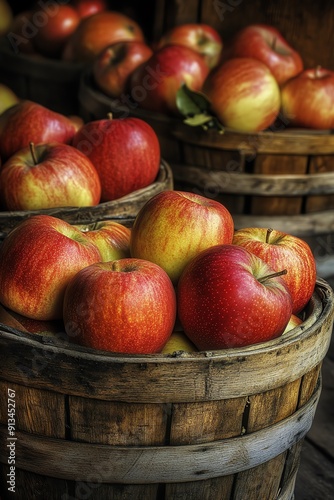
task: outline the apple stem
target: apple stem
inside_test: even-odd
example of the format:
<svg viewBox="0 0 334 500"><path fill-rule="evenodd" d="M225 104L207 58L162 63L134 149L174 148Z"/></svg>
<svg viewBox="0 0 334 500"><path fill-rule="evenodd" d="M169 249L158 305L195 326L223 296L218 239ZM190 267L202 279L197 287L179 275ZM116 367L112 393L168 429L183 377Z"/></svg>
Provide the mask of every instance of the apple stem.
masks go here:
<svg viewBox="0 0 334 500"><path fill-rule="evenodd" d="M265 242L268 243L269 243L270 235L271 234L273 230L272 228L268 228L266 233L266 237Z"/></svg>
<svg viewBox="0 0 334 500"><path fill-rule="evenodd" d="M113 119L113 115L112 112L108 112L107 117L110 121L111 120Z"/></svg>
<svg viewBox="0 0 334 500"><path fill-rule="evenodd" d="M35 165L39 164L38 163L38 161L36 155L35 146L33 142L30 142L29 145L32 158Z"/></svg>
<svg viewBox="0 0 334 500"><path fill-rule="evenodd" d="M261 283L263 283L269 279L276 277L278 277L287 274L287 270L285 269L281 271L280 271L264 276L260 278L258 278L258 281Z"/></svg>
<svg viewBox="0 0 334 500"><path fill-rule="evenodd" d="M317 65L315 69L315 78L319 78L320 77L321 65Z"/></svg>

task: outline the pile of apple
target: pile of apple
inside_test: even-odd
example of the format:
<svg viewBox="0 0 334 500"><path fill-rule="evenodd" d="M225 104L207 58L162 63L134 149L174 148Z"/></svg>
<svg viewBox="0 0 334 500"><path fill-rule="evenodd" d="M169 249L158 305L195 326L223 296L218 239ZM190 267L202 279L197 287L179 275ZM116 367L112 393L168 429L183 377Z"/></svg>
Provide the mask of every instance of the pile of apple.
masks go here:
<svg viewBox="0 0 334 500"><path fill-rule="evenodd" d="M115 200L153 183L158 174L160 166L160 146L158 138L152 127L144 121L138 118L114 119L110 116L100 120L91 121L86 123L78 116L66 116L30 100L22 100L4 110L0 115L0 206L5 210L38 210L59 207L88 207Z"/></svg>
<svg viewBox="0 0 334 500"><path fill-rule="evenodd" d="M242 347L276 338L302 322L303 312L313 293L316 281L315 259L307 243L297 237L275 230L255 227L235 230L231 214L222 203L193 193L171 190L156 194L140 209L131 229L112 221L102 222L85 231L62 220L46 215L33 216L21 223L8 234L0 247L0 303L17 317L43 322L61 321L69 341L93 349L132 354L149 354L181 349L191 351Z"/></svg>
<svg viewBox="0 0 334 500"><path fill-rule="evenodd" d="M320 67L305 69L301 56L275 27L268 25L251 25L237 32L230 42L225 46L219 33L210 26L201 23L176 26L162 36L154 47L136 41L120 42L105 48L93 61L92 74L95 85L108 96L128 105L130 110L137 106L152 111L177 116L194 113L191 104L177 103L179 89L184 83L191 91L201 93L208 101L198 112L212 113L223 126L241 132L255 132L267 129L274 125L278 118L287 127L301 127L315 129L329 129L334 127L334 71Z"/></svg>
<svg viewBox="0 0 334 500"><path fill-rule="evenodd" d="M105 45L121 40L144 39L142 30L138 23L126 15L119 12L109 10L108 0L69 0L65 2L52 2L41 0L35 0L32 5L14 16L9 17L3 31L15 54L21 54L42 60L46 58L61 61L84 63L89 62ZM0 0L0 5L7 2L4 0ZM93 16L93 23L88 19Z"/></svg>

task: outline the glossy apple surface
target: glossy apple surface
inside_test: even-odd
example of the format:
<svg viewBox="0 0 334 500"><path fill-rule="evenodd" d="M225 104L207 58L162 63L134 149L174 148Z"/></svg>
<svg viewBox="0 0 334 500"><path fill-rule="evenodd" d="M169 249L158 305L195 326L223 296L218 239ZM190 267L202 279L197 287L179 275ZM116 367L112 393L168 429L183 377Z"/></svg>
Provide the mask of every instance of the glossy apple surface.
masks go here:
<svg viewBox="0 0 334 500"><path fill-rule="evenodd" d="M300 127L314 129L330 129L334 128L334 109L333 105L334 99L334 71L319 67L307 69L295 77L289 80L281 89L282 107L282 113L287 122L290 126Z"/></svg>
<svg viewBox="0 0 334 500"><path fill-rule="evenodd" d="M187 263L201 251L213 245L231 243L233 236L234 226L231 214L221 203L193 193L172 190L168 190L153 196L139 211L132 227L130 243L130 249L132 257L141 258L154 262L162 267L170 277L173 283L177 283L178 279Z"/></svg>
<svg viewBox="0 0 334 500"><path fill-rule="evenodd" d="M75 31L79 25L81 19L77 11L69 5L60 5L54 2L51 9L47 7L43 9L38 6L34 8L32 19L35 19L36 33L32 40L35 50L46 57L59 58L65 45L69 38Z"/></svg>
<svg viewBox="0 0 334 500"><path fill-rule="evenodd" d="M106 95L113 97L120 97L126 90L127 79L134 69L149 59L153 55L153 50L145 42L137 41L125 41L113 44L105 48L96 58L92 67L92 72L94 80L99 89L103 91Z"/></svg>
<svg viewBox="0 0 334 500"><path fill-rule="evenodd" d="M180 45L168 45L154 52L150 59L136 68L130 75L128 81L128 90L134 102L146 109L162 113L173 114L179 114L176 104L176 95L178 90L184 83L190 88L195 91L201 90L203 84L209 72L209 68L201 55L194 50L188 47Z"/></svg>
<svg viewBox="0 0 334 500"><path fill-rule="evenodd" d="M62 59L67 61L84 62L92 62L104 48L112 44L120 41L133 40L144 41L144 35L142 30L138 23L127 16L115 11L106 11L97 13L81 20L80 24L66 44L62 55Z"/></svg>
<svg viewBox="0 0 334 500"><path fill-rule="evenodd" d="M6 160L18 150L27 146L32 142L36 144L41 143L55 142L70 143L77 130L75 123L70 119L64 115L51 110L44 106L29 100L22 100L17 104L8 109L0 115L0 154L3 160Z"/></svg>
<svg viewBox="0 0 334 500"><path fill-rule="evenodd" d="M87 239L80 230L60 219L46 215L37 215L24 220L6 236L0 247L0 302L6 307L26 317L39 320L50 320L62 318L62 308L65 289L70 279L81 269L100 260L100 253L97 247Z"/></svg>
<svg viewBox="0 0 334 500"><path fill-rule="evenodd" d="M278 271L285 267L287 274L282 277L288 286L293 300L292 311L295 315L302 310L307 304L313 293L316 281L316 263L312 252L308 244L303 240L295 236L280 231L264 228L243 228L236 231L233 239L233 243L245 248L267 262L274 270Z"/></svg>
<svg viewBox="0 0 334 500"><path fill-rule="evenodd" d="M0 171L0 194L7 210L38 210L59 207L75 207L93 206L99 204L101 193L101 185L98 173L88 157L72 146L60 143L44 143L37 145L31 145L18 151L12 155L2 167Z"/></svg>
<svg viewBox="0 0 334 500"><path fill-rule="evenodd" d="M108 8L108 2L104 0L72 0L71 4L72 4L79 14L81 18L87 17L100 12L106 11Z"/></svg>
<svg viewBox="0 0 334 500"><path fill-rule="evenodd" d="M129 258L89 266L78 273L70 282L65 292L63 317L66 332L74 342L84 346L102 350L134 354L146 354L159 352L166 343L173 330L176 313L176 298L173 286L166 273L158 266L150 262Z"/></svg>
<svg viewBox="0 0 334 500"><path fill-rule="evenodd" d="M267 66L258 60L250 58L234 58L226 61L210 72L204 84L203 91L211 102L212 109L224 126L239 132L255 132L264 130L272 124L280 111L280 89L274 77Z"/></svg>
<svg viewBox="0 0 334 500"><path fill-rule="evenodd" d="M101 261L104 262L130 257L130 241L131 229L121 224L114 221L107 220L105 221L99 221L94 224L94 228L85 232L86 237L99 248L101 256Z"/></svg>
<svg viewBox="0 0 334 500"><path fill-rule="evenodd" d="M244 248L234 245L217 245L202 252L189 263L182 274L177 287L178 301L178 313L180 321L186 334L199 350L208 350L241 347L274 339L282 334L291 316L292 310L292 303L290 294L286 283L280 276L271 276L274 272L264 261Z"/></svg>
<svg viewBox="0 0 334 500"><path fill-rule="evenodd" d="M267 65L279 84L281 85L291 78L300 73L304 68L303 61L300 54L295 50L291 46L284 37L279 30L272 26L261 24L257 24L248 26L237 32L229 47L229 57L248 57L257 59Z"/></svg>
<svg viewBox="0 0 334 500"><path fill-rule="evenodd" d="M172 28L161 37L157 45L158 49L168 45L184 45L198 52L203 56L209 67L211 69L218 64L223 47L223 41L221 35L212 27L203 23L185 23Z"/></svg>
<svg viewBox="0 0 334 500"><path fill-rule="evenodd" d="M148 186L156 179L160 166L160 145L156 134L150 125L138 118L123 118L115 119L111 118L96 120L85 124L75 135L72 142L73 146L87 155L94 165L100 177L102 189L101 201L110 201L121 197L141 188Z"/></svg>

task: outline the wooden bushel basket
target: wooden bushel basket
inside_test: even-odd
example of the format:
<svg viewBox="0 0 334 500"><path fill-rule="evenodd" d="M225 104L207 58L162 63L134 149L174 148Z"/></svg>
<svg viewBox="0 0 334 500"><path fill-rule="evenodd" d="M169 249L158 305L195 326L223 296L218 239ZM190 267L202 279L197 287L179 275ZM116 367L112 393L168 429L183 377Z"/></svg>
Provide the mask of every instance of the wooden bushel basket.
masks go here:
<svg viewBox="0 0 334 500"><path fill-rule="evenodd" d="M79 105L82 116L87 120L98 119L106 116L111 110L116 117L133 116L144 119L153 127L159 137L162 153L172 168L175 188L195 192L217 200L224 204L232 214L236 228L247 227L272 227L300 237L308 241L313 250L321 254L330 248L333 254L334 240L334 135L329 131L317 131L290 129L281 124L270 130L257 133L242 133L226 130L222 134L213 129L205 131L200 127L192 127L184 124L182 120L146 110L118 99L111 100L95 87L90 74L86 72L82 76L79 89Z"/></svg>
<svg viewBox="0 0 334 500"><path fill-rule="evenodd" d="M22 99L29 99L57 112L67 115L78 114L78 91L81 73L83 69L83 64L75 63L71 63L59 60L45 58L31 57L20 53L16 54L7 39L4 36L0 41L0 81L8 86Z"/></svg>
<svg viewBox="0 0 334 500"><path fill-rule="evenodd" d="M100 221L112 219L117 221L126 225L131 225L141 207L153 196L162 191L173 189L173 177L171 169L167 162L162 159L159 172L156 179L153 183L146 187L135 191L114 201L106 202L90 207L63 207L32 211L6 211L0 212L0 241L21 221L33 215L42 214L51 215L67 221L72 224L88 224L98 220Z"/></svg>
<svg viewBox="0 0 334 500"><path fill-rule="evenodd" d="M64 334L50 336L34 335L1 325L0 332L0 394L1 424L0 431L1 499L6 500L14 496L7 490L8 458L8 390L15 391L15 498L22 500L51 499L88 499L199 500L245 500L292 500L303 439L312 423L321 389L320 369L331 339L334 312L333 291L324 280L319 279L301 325L275 340L245 348L208 352L161 354L142 356L114 354L77 347L70 343Z"/></svg>

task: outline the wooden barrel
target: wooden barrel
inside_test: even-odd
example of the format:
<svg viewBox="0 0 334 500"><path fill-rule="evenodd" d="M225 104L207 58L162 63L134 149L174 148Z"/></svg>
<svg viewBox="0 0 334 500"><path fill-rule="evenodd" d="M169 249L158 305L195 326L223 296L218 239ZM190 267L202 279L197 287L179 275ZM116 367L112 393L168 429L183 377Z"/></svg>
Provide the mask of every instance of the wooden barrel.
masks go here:
<svg viewBox="0 0 334 500"><path fill-rule="evenodd" d="M106 202L90 207L63 207L32 211L6 211L0 212L0 241L21 221L33 215L42 214L46 214L63 219L72 224L88 224L98 220L107 220L112 219L117 221L126 225L131 225L140 208L153 196L162 191L173 189L173 177L171 169L168 163L162 159L156 180L148 186L135 191L114 201Z"/></svg>
<svg viewBox="0 0 334 500"><path fill-rule="evenodd" d="M61 332L52 336L34 335L2 324L0 330L0 417L1 500L12 498L12 493L8 491L10 474L9 456L15 459L15 469L12 475L15 486L15 498L22 500L88 498L92 499L199 500L207 499L292 500L302 442L312 423L321 389L321 364L330 344L334 313L333 291L326 281L319 279L301 325L276 340L243 348L207 352L162 354L133 356L103 352L75 346Z"/></svg>
<svg viewBox="0 0 334 500"><path fill-rule="evenodd" d="M0 42L0 81L10 87L16 94L19 98L32 100L57 112L67 115L78 114L78 91L81 73L83 69L83 65L78 63L70 63L63 61L21 54L16 54L7 39L3 37Z"/></svg>

